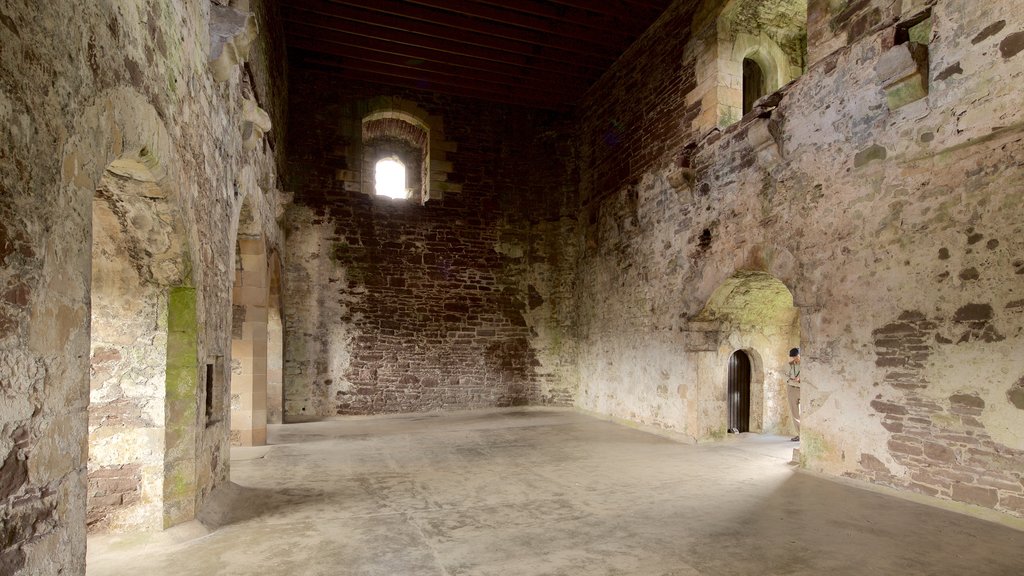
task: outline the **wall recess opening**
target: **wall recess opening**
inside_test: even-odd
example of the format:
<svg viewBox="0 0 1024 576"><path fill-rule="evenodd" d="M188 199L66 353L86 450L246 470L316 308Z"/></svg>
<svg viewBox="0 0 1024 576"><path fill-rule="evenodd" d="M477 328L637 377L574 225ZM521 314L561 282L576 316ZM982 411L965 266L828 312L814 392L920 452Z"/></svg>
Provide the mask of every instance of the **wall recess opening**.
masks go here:
<svg viewBox="0 0 1024 576"><path fill-rule="evenodd" d="M752 111L756 101L768 93L765 74L759 63L752 59L748 58L744 58L742 62L743 80L743 96L742 113L745 115Z"/></svg>
<svg viewBox="0 0 1024 576"><path fill-rule="evenodd" d="M224 406L223 396L225 392L223 376L223 356L211 357L205 367L205 415L207 428L222 421L224 416L223 410Z"/></svg>
<svg viewBox="0 0 1024 576"><path fill-rule="evenodd" d="M375 167L375 191L376 195L397 199L406 199L410 196L406 184L406 169L404 164L395 157L378 160Z"/></svg>

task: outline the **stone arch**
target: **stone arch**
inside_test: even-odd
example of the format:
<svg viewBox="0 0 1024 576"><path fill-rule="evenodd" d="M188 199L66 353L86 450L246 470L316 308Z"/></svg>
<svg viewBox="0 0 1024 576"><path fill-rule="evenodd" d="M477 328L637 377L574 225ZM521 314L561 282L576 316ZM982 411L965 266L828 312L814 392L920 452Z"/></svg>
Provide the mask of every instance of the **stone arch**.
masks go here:
<svg viewBox="0 0 1024 576"><path fill-rule="evenodd" d="M432 115L414 103L397 97L382 96L352 104L347 111L339 136L347 140L346 157L355 161L345 169L337 172L337 178L343 182L346 190L374 195L374 169L377 161L386 156L396 156L406 167L413 185L411 198L424 203L430 200L441 200L445 194L461 192L461 184L448 181L453 168L446 155L456 149L455 143L445 140L444 122L440 116Z"/></svg>
<svg viewBox="0 0 1024 576"><path fill-rule="evenodd" d="M62 159L62 189L89 218L90 318L90 354L87 524L94 530L159 530L195 517L195 423L197 412L198 348L192 248L196 245L185 220L178 180L178 161L172 144L154 108L143 97L127 88L105 92L77 117L74 135L66 142Z"/></svg>
<svg viewBox="0 0 1024 576"><path fill-rule="evenodd" d="M702 79L686 98L689 102L701 102L702 113L694 120L697 131L704 132L714 127L723 128L739 121L743 116L743 59L749 58L759 64L767 77L766 94L770 94L801 75L806 68L807 52L807 0L779 0L771 2L756 0L730 0L724 3L708 3L695 22L695 30L708 29L706 33L695 35L688 48L697 63L697 77Z"/></svg>
<svg viewBox="0 0 1024 576"><path fill-rule="evenodd" d="M692 284L693 289L686 294L683 304L685 317L696 318L701 314L717 290L729 279L741 271L758 271L771 275L784 285L793 296L794 306L803 309L816 306L816 286L811 279L802 274L800 262L792 252L782 245L773 243L759 243L750 246L745 250L736 250L722 255L722 259L710 260L695 274L698 280Z"/></svg>
<svg viewBox="0 0 1024 576"><path fill-rule="evenodd" d="M256 212L251 192L245 192L239 203L233 261L234 277L232 291L230 415L231 440L234 445L261 445L266 443L267 407L267 332L269 287L267 243L262 230L260 215Z"/></svg>
<svg viewBox="0 0 1024 576"><path fill-rule="evenodd" d="M744 33L738 33L733 42L733 54L726 64L730 72L735 72L736 61L741 67L743 59L750 59L757 63L765 74L766 94L774 92L787 83L791 81L799 75L790 63L790 57L772 38L763 35L755 37Z"/></svg>
<svg viewBox="0 0 1024 576"><path fill-rule="evenodd" d="M374 193L376 188L375 174L378 163L383 160L395 159L406 168L407 187L411 190L411 198L424 202L430 198L430 166L431 162L430 127L426 120L427 116L417 107L393 101L378 102L379 107L363 117L361 122L362 162L364 189Z"/></svg>
<svg viewBox="0 0 1024 576"><path fill-rule="evenodd" d="M699 380L698 385L702 405L707 407L702 436L720 436L726 428L727 414L726 398L728 359L738 350L744 351L751 359L750 431L781 434L791 429L785 386L787 350L800 345L799 310L794 306L792 293L782 281L766 272L754 270L739 270L725 279L711 294L702 310L691 321L691 325L699 327L706 344L697 356Z"/></svg>

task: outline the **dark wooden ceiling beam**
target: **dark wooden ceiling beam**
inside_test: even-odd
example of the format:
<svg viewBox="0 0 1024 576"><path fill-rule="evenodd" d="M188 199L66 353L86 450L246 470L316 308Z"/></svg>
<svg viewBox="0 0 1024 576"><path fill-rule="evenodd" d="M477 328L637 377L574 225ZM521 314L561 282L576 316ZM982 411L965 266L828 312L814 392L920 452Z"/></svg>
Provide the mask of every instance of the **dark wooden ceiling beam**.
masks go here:
<svg viewBox="0 0 1024 576"><path fill-rule="evenodd" d="M423 91L429 91L456 96L548 110L567 111L569 107L566 102L556 102L549 99L539 98L529 93L513 93L509 91L492 91L473 86L463 87L440 85L424 88L417 81L405 78L345 69L335 66L332 61L297 53L291 56L289 65L296 69L308 69L346 79L380 85L387 85Z"/></svg>
<svg viewBox="0 0 1024 576"><path fill-rule="evenodd" d="M551 3L561 6L591 11L613 17L622 18L624 14L633 14L636 18L651 23L667 8L670 2L660 2L656 1L639 3L626 0L551 0Z"/></svg>
<svg viewBox="0 0 1024 576"><path fill-rule="evenodd" d="M401 70L401 73L390 72L397 75L415 75L425 81L442 81L446 78L466 79L485 84L502 85L519 89L530 89L561 98L576 98L589 87L590 82L584 78L574 82L556 82L555 78L541 79L521 74L503 74L494 70L466 68L445 63L411 59L397 55L339 45L316 39L293 36L288 43L293 48L333 56L333 60L339 66L345 67L350 66L365 70L378 69L385 72Z"/></svg>
<svg viewBox="0 0 1024 576"><path fill-rule="evenodd" d="M568 75L574 77L593 77L600 74L603 69L583 61L569 63L540 59L527 55L479 47L422 35L410 35L339 20L330 22L330 28L310 24L306 21L291 21L292 16L286 16L285 22L286 32L289 36L295 34L342 43L351 43L355 37L365 46L377 50L405 53L406 48L414 52L411 56L416 57L417 53L426 52L431 59L436 59L441 54L449 55L454 59L465 60L488 61L521 68L540 70L548 73Z"/></svg>
<svg viewBox="0 0 1024 576"><path fill-rule="evenodd" d="M337 57L343 57L421 69L425 71L452 72L471 75L496 76L510 80L523 81L538 81L543 85L554 87L577 86L588 87L594 78L586 76L569 76L550 73L546 71L506 65L499 63L456 58L449 54L443 54L438 58L422 57L430 55L422 52L418 56L371 49L361 44L358 39L348 42L326 41L318 36L309 37L294 33L288 38L290 47Z"/></svg>
<svg viewBox="0 0 1024 576"><path fill-rule="evenodd" d="M332 66L348 71L365 74L367 78L376 78L379 83L397 79L408 82L420 89L426 91L453 90L457 91L472 90L510 97L528 97L539 102L557 102L574 100L579 96L562 93L555 94L534 86L518 86L480 79L466 78L450 74L422 74L417 70L401 67L384 66L363 61L355 61L343 59L331 59Z"/></svg>
<svg viewBox="0 0 1024 576"><path fill-rule="evenodd" d="M571 6L555 4L546 0L516 0L512 2L505 0L468 0L472 3L494 7L498 7L529 14L547 19L569 22L578 26L602 32L624 32L627 36L629 44L641 32L649 26L650 22L634 12L610 14L605 11L586 10Z"/></svg>
<svg viewBox="0 0 1024 576"><path fill-rule="evenodd" d="M511 3L495 4L476 2L472 0L406 0L406 2L508 25L545 34L605 45L614 37L616 45L631 42L635 36L621 26L612 25L611 20L606 20L604 26L598 29L584 25L573 18L542 17L520 9L521 0Z"/></svg>
<svg viewBox="0 0 1024 576"><path fill-rule="evenodd" d="M397 0L355 0L343 3L339 3L328 0L289 0L289 5L295 9L304 10L328 17L343 19L394 30L428 35L439 38L459 38L464 42L475 45L570 62L585 57L613 61L618 55L616 47L594 42L584 42L566 38L557 34L548 34L508 26L451 12L440 11Z"/></svg>
<svg viewBox="0 0 1024 576"><path fill-rule="evenodd" d="M594 83L663 12L672 0L280 0L290 60L296 70L317 69L350 80L429 91L543 109L566 111L579 102Z"/></svg>

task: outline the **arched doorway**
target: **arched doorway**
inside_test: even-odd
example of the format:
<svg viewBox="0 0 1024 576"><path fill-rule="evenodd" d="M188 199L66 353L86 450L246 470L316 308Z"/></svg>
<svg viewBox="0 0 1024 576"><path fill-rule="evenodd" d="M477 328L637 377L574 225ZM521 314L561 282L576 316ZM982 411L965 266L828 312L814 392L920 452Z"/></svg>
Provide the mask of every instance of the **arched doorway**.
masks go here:
<svg viewBox="0 0 1024 576"><path fill-rule="evenodd" d="M91 333L87 522L90 532L117 532L162 529L193 517L195 490L194 457L198 362L197 345L196 292L192 287L187 248L177 217L179 208L148 167L138 161L121 159L109 164L94 194L92 208Z"/></svg>
<svg viewBox="0 0 1024 576"><path fill-rule="evenodd" d="M268 268L266 244L260 229L260 222L253 208L250 197L246 196L240 209L239 224L235 248L235 278L232 293L231 396L231 440L233 445L257 446L266 444L267 406L268 327Z"/></svg>
<svg viewBox="0 0 1024 576"><path fill-rule="evenodd" d="M742 84L743 98L742 113L745 115L752 111L755 102L768 93L765 74L760 65L754 60L750 58L744 58L742 62Z"/></svg>
<svg viewBox="0 0 1024 576"><path fill-rule="evenodd" d="M740 270L724 280L713 292L703 310L693 319L701 328L703 353L696 357L701 399L708 408L706 420L701 423L699 434L703 437L720 437L730 431L791 435L795 430L789 410L787 382L789 350L800 344L799 310L794 306L793 295L785 284L767 272L754 270Z"/></svg>
<svg viewBox="0 0 1024 576"><path fill-rule="evenodd" d="M751 369L751 359L743 350L736 350L729 359L727 391L728 413L728 428L730 432L741 433L750 431Z"/></svg>

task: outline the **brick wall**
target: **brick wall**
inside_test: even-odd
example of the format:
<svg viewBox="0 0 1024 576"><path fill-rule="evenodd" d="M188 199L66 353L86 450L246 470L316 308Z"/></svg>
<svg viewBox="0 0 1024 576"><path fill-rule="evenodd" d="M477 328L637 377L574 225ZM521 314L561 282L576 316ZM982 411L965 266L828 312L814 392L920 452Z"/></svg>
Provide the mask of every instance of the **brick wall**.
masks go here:
<svg viewBox="0 0 1024 576"><path fill-rule="evenodd" d="M586 168L581 171L580 191L583 198L590 199L638 182L638 176L681 151L683 144L692 139L688 126L700 111L699 106L687 106L686 96L697 84L694 63L695 55L684 50L691 37L691 20L695 12L695 2L675 2L591 89L586 100L579 108L579 136L580 160Z"/></svg>
<svg viewBox="0 0 1024 576"><path fill-rule="evenodd" d="M292 417L399 412L565 402L571 396L553 390L538 355L547 345L528 317L553 290L551 277L530 279L529 272L549 263L556 236L530 232L550 221L558 222L564 199L576 196L567 178L567 139L557 136L565 120L552 114L409 91L340 82L320 73L296 71L293 105L290 171L296 204L288 212L288 251L285 275L286 343L286 415ZM379 96L398 97L443 121L445 139L456 148L445 155L452 164L447 179L462 188L421 205L413 201L394 201L346 189L337 174L362 167L352 128L368 110L365 103Z"/></svg>
<svg viewBox="0 0 1024 576"><path fill-rule="evenodd" d="M120 465L118 466L104 467L90 472L88 478L88 488L90 504L86 520L90 529L100 529L104 528L103 524L111 515L135 504L141 500L142 486L142 473L139 465Z"/></svg>

